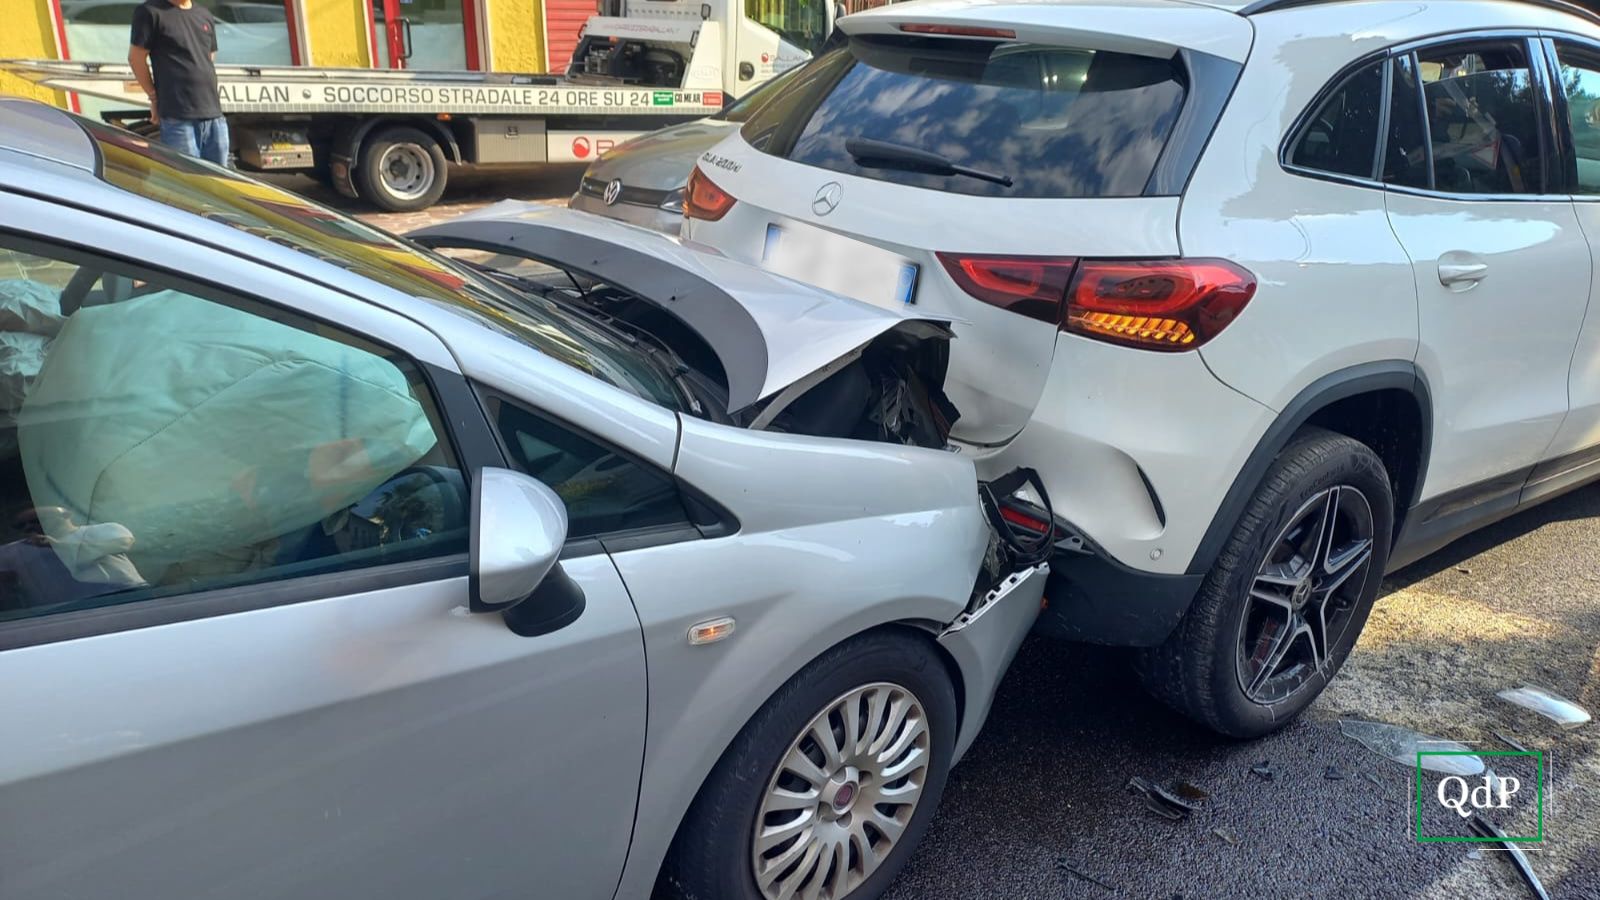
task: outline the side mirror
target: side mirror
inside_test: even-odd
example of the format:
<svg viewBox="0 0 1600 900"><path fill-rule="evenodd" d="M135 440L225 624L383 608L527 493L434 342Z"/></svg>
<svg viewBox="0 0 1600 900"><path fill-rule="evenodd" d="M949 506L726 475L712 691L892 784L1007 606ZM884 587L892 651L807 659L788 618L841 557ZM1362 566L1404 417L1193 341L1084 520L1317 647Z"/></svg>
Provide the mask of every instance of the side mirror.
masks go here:
<svg viewBox="0 0 1600 900"><path fill-rule="evenodd" d="M568 522L564 504L551 489L531 477L505 469L486 467L476 472L472 497L473 515L469 565L470 609L475 613L502 611L511 630L526 637L549 632L575 620L585 607L582 589L563 572L558 560L566 539Z"/></svg>

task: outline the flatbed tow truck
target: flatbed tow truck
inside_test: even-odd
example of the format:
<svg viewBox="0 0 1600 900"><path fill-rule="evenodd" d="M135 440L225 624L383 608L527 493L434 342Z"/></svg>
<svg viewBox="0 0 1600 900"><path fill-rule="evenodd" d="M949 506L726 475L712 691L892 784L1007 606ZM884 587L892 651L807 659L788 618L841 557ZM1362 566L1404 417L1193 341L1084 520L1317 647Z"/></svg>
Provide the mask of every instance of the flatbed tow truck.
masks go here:
<svg viewBox="0 0 1600 900"><path fill-rule="evenodd" d="M450 166L486 166L589 161L612 146L641 133L718 112L728 102L819 50L833 27L833 0L788 0L760 21L747 15L743 0L621 0L615 15L589 18L565 75L218 65L220 105L229 123L238 168L252 171L307 172L342 193L394 212L431 206L444 192ZM148 103L126 64L57 60L0 60L0 69L50 88L108 99L125 109L103 114L108 120L149 133Z"/></svg>

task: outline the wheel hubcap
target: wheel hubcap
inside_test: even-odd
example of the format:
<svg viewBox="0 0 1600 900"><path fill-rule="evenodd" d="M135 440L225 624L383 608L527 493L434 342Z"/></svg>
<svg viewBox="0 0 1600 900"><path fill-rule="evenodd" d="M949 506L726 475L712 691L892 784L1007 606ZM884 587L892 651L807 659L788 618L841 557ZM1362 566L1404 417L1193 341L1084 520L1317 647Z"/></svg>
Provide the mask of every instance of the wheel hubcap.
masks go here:
<svg viewBox="0 0 1600 900"><path fill-rule="evenodd" d="M1374 523L1370 505L1362 492L1350 486L1335 486L1312 497L1293 516L1273 544L1252 583L1240 629L1237 671L1240 687L1252 701L1265 705L1283 701L1331 666L1331 654L1349 628L1372 573Z"/></svg>
<svg viewBox="0 0 1600 900"><path fill-rule="evenodd" d="M918 698L903 686L879 682L854 689L826 705L791 744L770 781L757 814L753 836L752 860L757 886L768 900L792 899L841 900L875 872L899 842L920 801L930 761L930 734L925 712Z"/></svg>
<svg viewBox="0 0 1600 900"><path fill-rule="evenodd" d="M387 148L379 159L378 168L385 188L398 197L407 200L415 199L425 194L434 179L434 162L431 156L421 148L411 144L397 144Z"/></svg>

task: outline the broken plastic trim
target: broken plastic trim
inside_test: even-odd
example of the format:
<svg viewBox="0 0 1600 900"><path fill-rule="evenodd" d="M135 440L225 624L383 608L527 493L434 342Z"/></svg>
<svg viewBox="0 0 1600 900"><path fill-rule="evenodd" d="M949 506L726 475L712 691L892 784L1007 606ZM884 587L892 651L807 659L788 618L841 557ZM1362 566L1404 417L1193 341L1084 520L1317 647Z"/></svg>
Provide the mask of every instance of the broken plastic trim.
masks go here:
<svg viewBox="0 0 1600 900"><path fill-rule="evenodd" d="M1541 900L1550 900L1550 896L1534 872L1525 853L1517 846L1496 826L1480 814L1475 814L1470 824L1471 829L1480 837L1496 839L1509 853L1521 876L1535 896Z"/></svg>
<svg viewBox="0 0 1600 900"><path fill-rule="evenodd" d="M948 635L962 631L1020 586L1029 581L1036 572L1048 572L1049 564L1041 564L1011 573L999 585L987 592L973 605L940 633L938 637L942 639Z"/></svg>
<svg viewBox="0 0 1600 900"><path fill-rule="evenodd" d="M1128 789L1142 796L1147 807L1152 811L1172 821L1180 821L1199 808L1196 804L1183 799L1153 782L1138 776L1132 776L1127 785Z"/></svg>

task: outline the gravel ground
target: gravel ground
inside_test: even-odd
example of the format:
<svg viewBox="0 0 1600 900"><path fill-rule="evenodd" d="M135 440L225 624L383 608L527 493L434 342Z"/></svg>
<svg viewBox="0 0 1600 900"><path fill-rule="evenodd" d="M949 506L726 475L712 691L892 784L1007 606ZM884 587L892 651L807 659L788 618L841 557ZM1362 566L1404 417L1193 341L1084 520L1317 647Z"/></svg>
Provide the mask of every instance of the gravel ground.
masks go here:
<svg viewBox="0 0 1600 900"><path fill-rule="evenodd" d="M1419 844L1413 836L1413 769L1383 760L1340 734L1339 719L1394 723L1481 749L1505 749L1495 730L1547 755L1545 842L1524 847L1552 897L1600 900L1600 722L1567 732L1495 698L1496 691L1528 683L1545 686L1600 713L1600 486L1575 493L1481 532L1390 578L1357 649L1336 682L1302 719L1267 739L1244 743L1217 738L1149 700L1134 684L1126 652L1038 640L1028 642L1001 688L989 724L965 761L954 770L933 830L888 895L893 900L1073 898L1388 897L1530 897L1503 850L1468 855L1473 844ZM382 214L359 210L364 218L400 233L504 197L562 203L574 191L582 167L553 167L508 175L455 177L443 204L421 213ZM1186 780L1211 795L1187 821L1170 823L1145 810L1125 786L1135 774L1168 784ZM351 204L307 178L273 179L337 207ZM1461 828L1451 813L1425 803L1422 822L1428 834ZM1512 835L1533 832L1526 810L1499 823ZM1261 762L1273 771L1271 781L1251 772ZM1496 761L1498 771L1532 777Z"/></svg>

